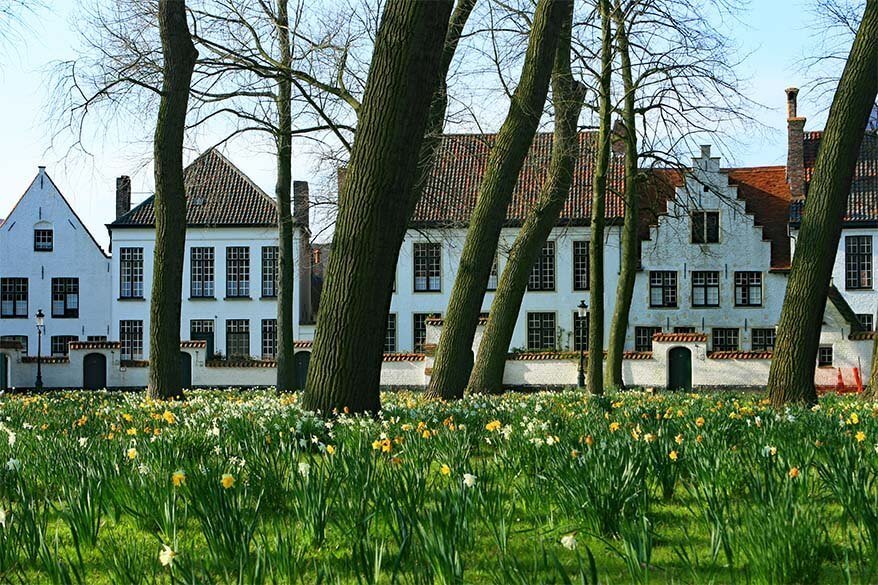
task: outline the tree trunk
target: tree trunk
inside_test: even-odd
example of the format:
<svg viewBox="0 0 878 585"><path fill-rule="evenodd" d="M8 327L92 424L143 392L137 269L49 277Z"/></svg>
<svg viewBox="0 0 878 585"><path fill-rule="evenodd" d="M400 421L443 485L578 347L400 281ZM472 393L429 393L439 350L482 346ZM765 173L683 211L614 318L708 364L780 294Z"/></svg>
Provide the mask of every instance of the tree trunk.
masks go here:
<svg viewBox="0 0 878 585"><path fill-rule="evenodd" d="M775 348L768 383L771 402L775 408L790 402L815 403L817 398L814 382L814 372L825 305L852 179L867 122L878 91L878 2L868 1L866 8L832 103L817 157L812 181L807 196L779 323Z"/></svg>
<svg viewBox="0 0 878 585"><path fill-rule="evenodd" d="M159 0L158 17L162 45L163 67L162 91L154 139L155 206L156 226L153 278L150 308L150 351L147 396L161 399L182 397L180 358L180 328L186 224L186 204L183 173L182 149L191 78L197 55L189 33L185 2L181 0Z"/></svg>
<svg viewBox="0 0 878 585"><path fill-rule="evenodd" d="M275 191L278 220L278 270L277 295L277 345L276 352L277 374L276 386L279 391L294 390L296 378L294 352L294 284L296 277L293 250L293 236L294 228L291 213L291 158L292 154L291 79L286 75L279 75L276 101L278 120L276 139L277 155L276 186ZM279 43L281 65L289 70L292 65L289 33L288 0L277 0L277 14L276 27ZM302 257L301 262L308 260Z"/></svg>
<svg viewBox="0 0 878 585"><path fill-rule="evenodd" d="M398 252L408 223L411 193L419 177L420 153L429 119L431 103L441 76L443 45L453 2L449 0L399 0L386 4L375 43L374 53L359 115L357 131L348 169L339 197L339 209L321 302L304 403L306 409L329 413L333 411L374 412L380 409L379 385L385 331Z"/></svg>
<svg viewBox="0 0 878 585"><path fill-rule="evenodd" d="M427 392L428 396L453 399L462 397L472 366L472 344L484 295L508 205L521 168L532 143L544 106L556 48L566 5L571 0L538 0L520 80L511 101L509 112L492 146L485 173L480 186L479 194L469 225L435 358L432 377Z"/></svg>
<svg viewBox="0 0 878 585"><path fill-rule="evenodd" d="M629 321L629 317L636 277L638 258L639 187L638 182L638 156L635 111L635 88L633 78L628 37L622 10L617 0L614 8L613 19L616 25L616 46L619 53L624 95L622 118L625 133L624 137L625 155L624 169L625 177L625 190L624 197L625 207L621 238L621 259L620 272L609 335L605 379L605 387L612 389L622 389L624 385L622 370L623 356Z"/></svg>
<svg viewBox="0 0 878 585"><path fill-rule="evenodd" d="M870 395L874 398L878 398L878 333L875 333L873 344L872 361L871 372L869 384L870 388Z"/></svg>
<svg viewBox="0 0 878 585"><path fill-rule="evenodd" d="M611 134L611 110L612 39L609 0L599 0L599 9L602 31L601 66L599 81L599 132L597 154L594 173L590 231L589 262L590 266L589 283L590 293L588 342L589 354L586 377L586 384L590 393L598 395L603 394L604 284L604 237L606 188L609 165Z"/></svg>
<svg viewBox="0 0 878 585"><path fill-rule="evenodd" d="M573 79L570 64L571 53L570 40L573 11L569 3L556 53L552 78L555 119L552 156L546 179L534 208L528 215L511 249L507 263L500 278L468 386L469 393L496 393L502 389L502 380L508 351L532 267L557 220L568 196L576 161L580 154L577 124L585 94L585 87Z"/></svg>

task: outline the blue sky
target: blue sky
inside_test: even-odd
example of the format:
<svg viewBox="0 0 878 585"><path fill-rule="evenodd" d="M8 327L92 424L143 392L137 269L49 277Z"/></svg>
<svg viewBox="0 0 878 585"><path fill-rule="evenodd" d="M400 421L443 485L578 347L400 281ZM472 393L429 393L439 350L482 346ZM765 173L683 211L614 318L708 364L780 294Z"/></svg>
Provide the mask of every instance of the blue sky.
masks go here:
<svg viewBox="0 0 878 585"><path fill-rule="evenodd" d="M53 62L74 57L79 38L71 22L76 12L76 0L51 0L48 7L29 19L29 29L10 45L0 48L0 105L3 113L0 128L0 218L6 215L30 183L40 164L45 164L49 173L99 241L106 246L108 239L104 224L113 219L115 176L131 174L135 201L145 198L152 190L151 168L145 166L151 147L142 131L151 120L133 120L134 136L128 136L127 127L110 126L88 141L90 156L68 153L69 138L53 144L48 118L53 102L50 92L50 69ZM750 54L740 74L748 80L748 96L768 107L753 114L770 129L741 136L734 152L715 152L723 157L723 166L783 164L785 157L785 115L784 88L793 85L804 86L809 80L798 64L816 40L809 0L753 0L749 10L741 14L732 34L739 44L742 54ZM269 194L273 191L273 156L264 149L251 144L235 144L225 152ZM295 159L294 179L314 180L315 165L301 147ZM820 128L823 117L804 91L800 96L799 114L809 117L808 128Z"/></svg>

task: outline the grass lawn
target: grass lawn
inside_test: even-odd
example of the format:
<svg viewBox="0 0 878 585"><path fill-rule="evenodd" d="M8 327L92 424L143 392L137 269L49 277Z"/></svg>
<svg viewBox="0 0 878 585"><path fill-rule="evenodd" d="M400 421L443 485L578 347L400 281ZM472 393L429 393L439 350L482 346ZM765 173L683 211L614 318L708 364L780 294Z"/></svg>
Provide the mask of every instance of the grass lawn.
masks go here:
<svg viewBox="0 0 878 585"><path fill-rule="evenodd" d="M328 422L299 409L296 395L196 391L185 402L151 403L141 395L78 392L0 397L0 581L16 583L513 583L875 583L878 573L878 405L853 398L826 397L815 409L773 412L757 394L704 395L625 393L594 400L575 392L473 397L451 404L429 402L409 393L385 394L383 414L376 419L342 416Z"/></svg>

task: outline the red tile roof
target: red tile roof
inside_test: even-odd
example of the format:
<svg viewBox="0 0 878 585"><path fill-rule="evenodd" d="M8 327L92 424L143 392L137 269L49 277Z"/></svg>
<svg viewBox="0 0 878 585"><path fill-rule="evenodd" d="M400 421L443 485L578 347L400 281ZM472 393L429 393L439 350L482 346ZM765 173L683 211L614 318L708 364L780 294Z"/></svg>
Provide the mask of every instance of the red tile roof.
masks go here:
<svg viewBox="0 0 878 585"><path fill-rule="evenodd" d="M514 361L540 361L563 360L570 360L579 359L581 353L577 351L545 351L543 352L524 352L510 353L507 359ZM652 359L652 352L625 351L623 354L623 360L643 360ZM587 351L583 353L587 357L590 353ZM602 353L606 358L606 350Z"/></svg>
<svg viewBox="0 0 878 585"><path fill-rule="evenodd" d="M763 227L763 238L771 242L771 265L773 269L789 269L791 262L791 251L787 228L790 211L791 194L786 178L786 168L782 166L759 167L728 169L729 183L738 187L738 198L745 200L745 211L753 214L756 225Z"/></svg>
<svg viewBox="0 0 878 585"><path fill-rule="evenodd" d="M438 150L433 170L411 220L412 227L443 227L467 224L475 205L480 184L496 134L449 134L444 136ZM523 221L538 195L546 174L551 156L553 133L538 133L525 160L508 209L507 222L513 226ZM586 225L590 217L594 151L597 132L580 132L581 155L578 159L569 196L560 216L560 223ZM608 218L622 218L624 211L622 193L624 182L623 157L613 156L611 165L606 205Z"/></svg>
<svg viewBox="0 0 878 585"><path fill-rule="evenodd" d="M708 353L708 358L713 359L734 359L747 360L760 359L762 360L771 359L772 355L772 351L716 351Z"/></svg>
<svg viewBox="0 0 878 585"><path fill-rule="evenodd" d="M873 133L866 133L861 145L848 200L844 221L850 224L871 226L878 225L878 137ZM823 136L823 131L804 132L803 149L806 193L812 179L817 156ZM792 222L797 223L801 221L804 202L793 202L790 217Z"/></svg>
<svg viewBox="0 0 878 585"><path fill-rule="evenodd" d="M68 343L68 348L71 350L105 349L119 349L121 346L120 342L108 341L72 341Z"/></svg>
<svg viewBox="0 0 878 585"><path fill-rule="evenodd" d="M872 340L876 338L876 331L859 331L850 333L849 338L851 340Z"/></svg>
<svg viewBox="0 0 878 585"><path fill-rule="evenodd" d="M707 342L707 335L704 333L657 333L653 335L653 341L662 342L683 342L687 343L694 342Z"/></svg>
<svg viewBox="0 0 878 585"><path fill-rule="evenodd" d="M274 200L258 187L237 167L215 149L210 149L195 160L184 170L187 205L186 221L188 226L207 227L258 226L276 226L277 216ZM139 205L110 224L109 229L133 227L153 227L155 223L154 197L150 197Z"/></svg>

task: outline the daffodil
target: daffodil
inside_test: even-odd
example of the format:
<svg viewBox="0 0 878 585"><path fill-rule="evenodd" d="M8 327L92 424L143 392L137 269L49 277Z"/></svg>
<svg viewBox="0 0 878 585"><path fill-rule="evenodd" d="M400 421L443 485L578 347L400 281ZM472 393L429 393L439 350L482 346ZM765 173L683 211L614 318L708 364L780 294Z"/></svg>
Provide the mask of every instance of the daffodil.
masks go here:
<svg viewBox="0 0 878 585"><path fill-rule="evenodd" d="M500 421L498 420L493 420L488 423L487 423L485 427L489 432L493 432L499 430L502 426Z"/></svg>
<svg viewBox="0 0 878 585"><path fill-rule="evenodd" d="M856 439L858 443L863 442L866 438L866 434L862 431L858 431L855 436L855 440Z"/></svg>
<svg viewBox="0 0 878 585"><path fill-rule="evenodd" d="M126 453L129 460L133 460L137 458L138 454L137 450L133 447L128 449Z"/></svg>
<svg viewBox="0 0 878 585"><path fill-rule="evenodd" d="M177 554L172 548L167 545L163 545L163 549L159 552L159 559L161 564L166 567L171 566Z"/></svg>
<svg viewBox="0 0 878 585"><path fill-rule="evenodd" d="M228 473L222 475L221 480L221 484L224 489L228 489L232 488L235 484L236 480L234 476Z"/></svg>
<svg viewBox="0 0 878 585"><path fill-rule="evenodd" d="M565 548L569 550L573 550L577 547L577 542L574 534L569 534L561 537L561 545Z"/></svg>
<svg viewBox="0 0 878 585"><path fill-rule="evenodd" d="M794 479L798 477L800 473L799 468L797 467L791 467L788 473L789 478Z"/></svg>
<svg viewBox="0 0 878 585"><path fill-rule="evenodd" d="M673 461L677 461L678 459L678 454L676 450L672 450L669 454L669 458Z"/></svg>
<svg viewBox="0 0 878 585"><path fill-rule="evenodd" d="M446 476L450 475L451 471L451 469L447 464L443 464L440 469L440 473L445 476Z"/></svg>
<svg viewBox="0 0 878 585"><path fill-rule="evenodd" d="M463 482L466 487L471 488L475 486L477 478L477 476L466 472L463 476Z"/></svg>
<svg viewBox="0 0 878 585"><path fill-rule="evenodd" d="M172 474L171 478L172 482L175 487L179 487L185 485L186 479L186 474L182 470L178 470Z"/></svg>

